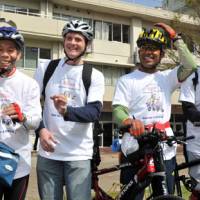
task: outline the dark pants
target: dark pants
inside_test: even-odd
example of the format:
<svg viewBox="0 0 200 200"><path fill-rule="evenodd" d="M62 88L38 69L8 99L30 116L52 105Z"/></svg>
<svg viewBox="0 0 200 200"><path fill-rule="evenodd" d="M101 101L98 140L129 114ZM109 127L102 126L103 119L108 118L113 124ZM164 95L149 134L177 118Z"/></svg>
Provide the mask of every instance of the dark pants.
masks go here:
<svg viewBox="0 0 200 200"><path fill-rule="evenodd" d="M12 186L10 187L5 187L0 185L0 199L2 199L4 197L5 200L24 200L26 195L29 179L29 175L26 176L18 179L16 179L14 180Z"/></svg>

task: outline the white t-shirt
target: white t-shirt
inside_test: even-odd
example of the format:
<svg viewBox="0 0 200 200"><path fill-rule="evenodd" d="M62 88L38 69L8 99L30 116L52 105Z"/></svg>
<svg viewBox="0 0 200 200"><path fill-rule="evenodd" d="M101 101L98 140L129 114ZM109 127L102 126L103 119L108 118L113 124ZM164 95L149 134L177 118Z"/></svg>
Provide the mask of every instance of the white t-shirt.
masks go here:
<svg viewBox="0 0 200 200"><path fill-rule="evenodd" d="M180 101L186 101L195 104L196 108L200 111L200 84L197 84L196 86L196 90L195 92L193 83L192 79L194 78L194 73L184 82L183 82L181 86ZM198 154L200 153L200 127L194 126L188 119L187 124L187 136L195 136L195 139L188 140L186 146L187 150ZM200 78L200 70L198 67L198 75Z"/></svg>
<svg viewBox="0 0 200 200"><path fill-rule="evenodd" d="M17 170L14 178L20 178L30 173L31 165L31 151L32 147L29 141L29 129L37 128L41 119L40 93L39 87L36 81L24 74L17 70L14 74L7 78L0 78L0 141L6 144L12 148L21 156L19 161ZM27 121L24 126L22 123L16 123L14 124L9 116L3 116L1 112L4 106L14 102L18 104L23 112L27 117Z"/></svg>
<svg viewBox="0 0 200 200"><path fill-rule="evenodd" d="M43 120L46 128L51 131L58 142L53 153L49 153L44 151L40 146L39 150L39 154L44 157L49 158L56 160L70 161L77 160L84 160L91 159L93 150L92 123L83 123L68 121L64 121L63 117L59 114L54 106L53 102L50 97L57 94L63 94L67 95L68 99L68 105L74 107L79 107L84 106L87 98L87 102L91 102L98 101L103 102L104 86L104 78L102 73L94 68L93 67L91 78L91 84L88 92L88 96L86 96L85 88L83 84L82 77L82 73L83 65L74 66L70 65L64 63L65 59L62 59L59 63L48 83L45 90L46 94L44 106ZM38 67L36 72L35 77L39 84L42 91L44 73L49 63L47 62L42 64Z"/></svg>
<svg viewBox="0 0 200 200"><path fill-rule="evenodd" d="M119 80L115 92L113 99L113 105L121 105L127 107L129 111L130 117L134 116L136 119L140 119L145 125L150 124L157 122L164 123L170 120L171 114L171 95L176 88L178 88L179 84L177 77L177 68L172 69L174 70L159 71L155 73L151 74L142 72L138 70L136 70L129 74L122 76ZM165 158L167 160L175 156L176 150L176 146L170 147L166 144L163 146ZM166 128L167 135L173 135L172 128Z"/></svg>

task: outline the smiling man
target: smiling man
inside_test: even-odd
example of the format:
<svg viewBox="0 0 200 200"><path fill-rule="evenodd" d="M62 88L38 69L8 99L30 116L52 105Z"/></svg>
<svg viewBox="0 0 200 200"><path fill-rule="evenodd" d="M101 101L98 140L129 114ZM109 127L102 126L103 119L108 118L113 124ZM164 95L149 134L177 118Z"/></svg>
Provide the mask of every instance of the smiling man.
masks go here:
<svg viewBox="0 0 200 200"><path fill-rule="evenodd" d="M17 28L10 25L11 21L6 21L3 17L0 20L4 25L0 27L0 143L4 143L14 150L15 152L19 154L19 160L14 178L11 186L7 185L2 177L4 173L1 172L0 183L0 199L6 199L10 200L15 199L19 199L24 200L25 198L29 180L29 176L31 168L31 147L29 139L29 130L37 128L41 119L40 95L39 91L39 87L36 81L21 72L16 68L16 63L20 58L22 54L24 46L24 37L17 29ZM5 171L8 180L11 177L9 171L13 171L12 167L8 169L4 162L0 162L1 165L5 167ZM4 159L5 154L1 150L1 161Z"/></svg>
<svg viewBox="0 0 200 200"><path fill-rule="evenodd" d="M119 80L117 84L113 100L113 116L117 124L122 125L131 125L130 132L133 136L138 136L144 134L144 125L153 124L157 122L161 123L165 128L167 135L174 135L169 122L171 114L171 96L174 90L179 87L181 82L185 80L196 68L196 65L191 54L181 38L171 27L163 23L157 23L155 27L149 30L144 29L139 36L137 43L139 50L140 65L139 63L138 68L131 73L123 76ZM178 66L171 70L159 71L158 72L157 67L164 55L167 42L168 39L172 40L178 51L182 65ZM173 180L172 173L175 166L176 145L170 146L163 144L165 164L167 169L167 184L169 193L173 193ZM128 183L133 174L132 168L130 171L126 170L122 171L121 176L121 181L123 184ZM159 195L160 188L154 191L156 196ZM142 194L134 199L143 199Z"/></svg>
<svg viewBox="0 0 200 200"><path fill-rule="evenodd" d="M90 168L93 150L93 138L92 123L99 118L102 107L104 88L104 78L101 72L93 68L91 76L91 83L88 92L86 91L82 77L82 72L84 68L82 59L86 52L87 47L91 42L93 38L93 32L91 28L86 22L74 20L65 25L62 32L64 50L66 57L62 58L59 63L51 77L46 85L44 106L43 115L43 122L39 128L40 144L37 166L37 170L40 199L51 199L58 200L63 199L63 183L66 187L68 200L91 200L91 170ZM47 62L37 68L35 77L39 84L42 92L44 74L49 63Z"/></svg>

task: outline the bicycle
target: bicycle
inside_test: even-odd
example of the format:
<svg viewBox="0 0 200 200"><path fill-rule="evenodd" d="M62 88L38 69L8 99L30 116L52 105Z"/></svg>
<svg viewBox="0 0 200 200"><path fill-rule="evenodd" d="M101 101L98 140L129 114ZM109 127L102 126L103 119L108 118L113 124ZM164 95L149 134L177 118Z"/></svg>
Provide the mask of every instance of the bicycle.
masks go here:
<svg viewBox="0 0 200 200"><path fill-rule="evenodd" d="M93 200L125 200L128 195L131 195L132 199L140 192L144 190L148 186L152 185L152 192L147 199L148 200L152 199L153 200L184 200L181 197L173 195L168 194L166 183L166 177L164 167L162 151L162 146L161 142L165 141L171 146L173 142L177 142L182 141L174 136L167 137L161 130L156 129L153 127L150 133L148 132L142 136L138 138L137 137L140 148L140 151L132 154L128 156L130 163L116 165L112 167L93 171L93 189L95 193ZM135 177L132 178L129 183L123 186L117 197L113 198L108 194L99 186L98 181L98 176L104 174L112 172L119 170L123 168L132 167L138 166L138 171ZM119 131L127 132L128 127L122 127ZM155 180L156 182L156 187L160 187L160 191L155 191Z"/></svg>
<svg viewBox="0 0 200 200"><path fill-rule="evenodd" d="M200 159L195 159L197 160L193 160L188 162L183 162L179 164L177 164L175 169L174 172L175 182L175 186L176 194L181 197L183 196L182 191L181 182L184 187L185 187L187 191L192 192L192 191L195 187L196 185L195 183L189 175L184 175L186 174L181 175L180 176L179 171L190 168L191 167L196 165L200 165Z"/></svg>

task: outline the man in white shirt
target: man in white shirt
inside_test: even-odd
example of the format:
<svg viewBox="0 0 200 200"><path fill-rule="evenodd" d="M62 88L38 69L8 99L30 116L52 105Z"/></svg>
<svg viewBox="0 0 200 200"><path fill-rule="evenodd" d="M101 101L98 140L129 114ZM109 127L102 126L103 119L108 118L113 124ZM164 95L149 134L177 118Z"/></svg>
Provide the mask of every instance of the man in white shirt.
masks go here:
<svg viewBox="0 0 200 200"><path fill-rule="evenodd" d="M140 64L137 69L130 73L121 77L118 82L116 88L113 100L113 116L117 124L122 125L131 125L130 132L133 136L138 136L144 134L144 125L159 123L164 125L167 136L174 135L169 122L171 115L171 96L174 90L179 87L181 82L185 80L196 68L196 64L192 56L180 36L169 26L159 22L155 27L149 30L145 29L141 32L137 41L137 44L139 48L139 52ZM171 70L158 71L157 67L161 60L164 56L167 40L171 40L178 51L182 65L178 66ZM164 158L166 167L168 192L173 194L173 178L172 173L175 166L176 144L170 147L166 144L163 144ZM128 172L127 179L122 183L128 183L132 176L132 172ZM161 190L160 191L159 187L154 189L154 196L158 196ZM163 28L165 32L159 29L157 27ZM142 199L142 195L135 198ZM124 170L123 173L128 171Z"/></svg>
<svg viewBox="0 0 200 200"><path fill-rule="evenodd" d="M91 169L90 167L93 150L93 142L92 123L99 118L102 107L104 88L104 78L102 73L94 68L92 69L91 82L87 95L82 78L83 62L82 58L91 42L93 38L93 32L91 28L86 22L74 20L65 25L62 33L64 50L66 57L61 59L52 76L48 82L45 91L45 98L43 114L43 126L40 127L40 139L41 145L39 149L39 153L37 165L37 169L39 189L40 199L52 199L59 200L63 198L63 182L66 187L68 200L91 200ZM48 62L38 67L35 77L39 84L42 92L44 75Z"/></svg>
<svg viewBox="0 0 200 200"><path fill-rule="evenodd" d="M187 136L195 136L195 139L189 140L187 142L186 149L188 161L191 161L196 159L200 159L200 87L198 78L200 75L200 71L198 67L198 70L194 73L181 85L181 89L180 100L182 103L183 112L185 116L187 119L187 126L186 130ZM189 173L195 186L195 187L190 197L190 200L196 200L200 199L200 165L197 165L190 168L189 169Z"/></svg>

